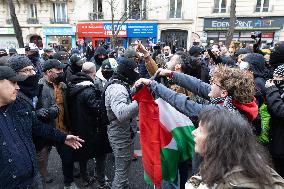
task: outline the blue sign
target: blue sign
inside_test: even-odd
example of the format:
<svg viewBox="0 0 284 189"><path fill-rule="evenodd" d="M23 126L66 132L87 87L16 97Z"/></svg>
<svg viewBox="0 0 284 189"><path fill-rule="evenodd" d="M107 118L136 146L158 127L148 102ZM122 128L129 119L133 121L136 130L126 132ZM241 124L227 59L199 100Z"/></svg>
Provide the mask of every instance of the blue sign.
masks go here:
<svg viewBox="0 0 284 189"><path fill-rule="evenodd" d="M48 36L49 35L75 35L76 29L77 28L67 27L53 27L51 28L43 28L43 34Z"/></svg>
<svg viewBox="0 0 284 189"><path fill-rule="evenodd" d="M146 37L152 37L156 38L157 36L157 23L127 23L127 36L130 37L138 38L141 37L141 38Z"/></svg>

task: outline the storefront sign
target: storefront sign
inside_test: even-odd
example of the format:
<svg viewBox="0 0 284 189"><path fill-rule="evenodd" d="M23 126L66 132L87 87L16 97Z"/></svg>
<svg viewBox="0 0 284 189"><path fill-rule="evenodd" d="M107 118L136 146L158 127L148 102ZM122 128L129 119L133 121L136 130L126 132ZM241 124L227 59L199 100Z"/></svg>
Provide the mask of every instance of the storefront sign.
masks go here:
<svg viewBox="0 0 284 189"><path fill-rule="evenodd" d="M113 26L114 28L114 32L119 31L117 35L119 37L127 37L127 25L125 24L118 24L120 25L115 24ZM111 37L112 35L112 24L110 23L106 23L104 24L105 36L107 37Z"/></svg>
<svg viewBox="0 0 284 189"><path fill-rule="evenodd" d="M144 23L125 23L121 25L114 24L114 31L115 31L119 30L118 37L156 37L157 35L157 23L146 23L142 22ZM112 35L112 24L110 23L79 23L81 24L77 24L77 27L78 37L82 38L83 37L93 37L97 38L104 37L111 37Z"/></svg>
<svg viewBox="0 0 284 189"><path fill-rule="evenodd" d="M13 28L0 28L0 34L15 34L15 33Z"/></svg>
<svg viewBox="0 0 284 189"><path fill-rule="evenodd" d="M112 24L110 23L86 23L82 24L78 24L77 27L78 33L78 37L97 37L95 38L104 37L111 37L112 35ZM118 37L127 37L127 28L126 24L118 25L114 24L114 31L115 31L119 30Z"/></svg>
<svg viewBox="0 0 284 189"><path fill-rule="evenodd" d="M105 37L104 30L104 24L102 23L86 23L82 24L77 24L77 27L78 37Z"/></svg>
<svg viewBox="0 0 284 189"><path fill-rule="evenodd" d="M49 35L53 36L66 35L70 36L75 35L75 28L69 27L53 27L51 28L43 28L43 34L49 36Z"/></svg>
<svg viewBox="0 0 284 189"><path fill-rule="evenodd" d="M127 29L128 37L142 37L140 38L147 37L156 37L157 35L157 23L128 23L127 25Z"/></svg>
<svg viewBox="0 0 284 189"><path fill-rule="evenodd" d="M284 21L284 17L265 17L261 18L251 17L252 18L247 17L245 18L237 18L235 25L235 29L238 30L278 30L282 28L283 28ZM229 27L229 18L204 18L204 30L227 30Z"/></svg>

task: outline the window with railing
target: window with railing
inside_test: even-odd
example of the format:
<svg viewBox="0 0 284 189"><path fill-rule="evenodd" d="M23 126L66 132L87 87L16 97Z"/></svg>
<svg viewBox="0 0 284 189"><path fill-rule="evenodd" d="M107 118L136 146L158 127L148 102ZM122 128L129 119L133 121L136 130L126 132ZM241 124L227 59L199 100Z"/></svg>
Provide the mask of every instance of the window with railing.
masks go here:
<svg viewBox="0 0 284 189"><path fill-rule="evenodd" d="M170 10L169 14L169 18L181 18L182 16L182 0L170 0L170 7L169 5Z"/></svg>
<svg viewBox="0 0 284 189"><path fill-rule="evenodd" d="M93 0L93 12L90 12L89 15L89 19L92 20L99 20L104 18L104 15L102 9L102 0Z"/></svg>
<svg viewBox="0 0 284 189"><path fill-rule="evenodd" d="M270 7L268 6L270 5L269 0L257 0L257 2L255 12L268 12Z"/></svg>
<svg viewBox="0 0 284 189"><path fill-rule="evenodd" d="M37 8L36 4L29 4L29 12L28 10L29 14L29 18L37 18Z"/></svg>
<svg viewBox="0 0 284 189"><path fill-rule="evenodd" d="M28 16L27 23L30 24L38 24L37 13L37 8L36 4L29 4L28 7Z"/></svg>
<svg viewBox="0 0 284 189"><path fill-rule="evenodd" d="M65 3L53 3L53 19L51 19L51 23L68 23L67 14L67 4Z"/></svg>
<svg viewBox="0 0 284 189"><path fill-rule="evenodd" d="M125 3L126 11L127 9L129 19L133 19L137 20L142 19L146 19L146 0L126 0Z"/></svg>
<svg viewBox="0 0 284 189"><path fill-rule="evenodd" d="M213 13L226 13L227 9L227 0L214 0L214 6Z"/></svg>

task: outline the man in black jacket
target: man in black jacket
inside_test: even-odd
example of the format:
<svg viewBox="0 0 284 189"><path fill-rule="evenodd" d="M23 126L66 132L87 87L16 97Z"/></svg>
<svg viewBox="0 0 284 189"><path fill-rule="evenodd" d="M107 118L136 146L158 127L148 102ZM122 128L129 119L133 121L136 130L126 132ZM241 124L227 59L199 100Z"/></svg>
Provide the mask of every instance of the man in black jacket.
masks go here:
<svg viewBox="0 0 284 189"><path fill-rule="evenodd" d="M26 103L17 98L17 95L19 88L16 81L22 81L26 78L18 76L12 68L5 66L0 66L0 88L6 90L0 90L0 158L0 186L4 188L41 188L41 186L35 185L35 183L40 184L36 158L35 157L35 149L32 140L32 132L44 137L66 144L76 149L82 146L79 142L84 142L79 137L71 135L66 135L51 127L40 124L35 115L35 113L27 108Z"/></svg>
<svg viewBox="0 0 284 189"><path fill-rule="evenodd" d="M84 182L85 186L91 183L92 181L87 172L87 161L93 158L96 158L96 174L99 186L99 188L104 188L106 184L105 181L105 172L106 154L111 151L108 139L107 132L107 123L108 125L106 110L101 95L101 89L94 84L94 80L96 79L96 65L91 62L85 62L82 67L82 71L72 76L68 87L69 87L68 97L71 128L71 132L85 140L84 146L78 151L74 152L73 157L75 161L79 161L80 167L81 176Z"/></svg>
<svg viewBox="0 0 284 189"><path fill-rule="evenodd" d="M268 80L265 85L266 89L266 100L268 111L271 117L269 123L270 128L269 133L269 150L272 157L275 168L278 173L284 178L284 120L284 65L279 65L275 70L273 76L273 80Z"/></svg>

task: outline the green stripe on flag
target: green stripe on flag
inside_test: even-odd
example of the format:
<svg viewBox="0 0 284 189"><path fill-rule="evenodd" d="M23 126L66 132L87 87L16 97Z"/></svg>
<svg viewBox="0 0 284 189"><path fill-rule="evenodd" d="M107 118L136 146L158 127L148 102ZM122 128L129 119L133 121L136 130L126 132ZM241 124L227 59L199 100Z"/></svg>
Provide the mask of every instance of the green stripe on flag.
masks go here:
<svg viewBox="0 0 284 189"><path fill-rule="evenodd" d="M179 154L177 150L166 148L162 148L160 152L162 164L162 170L163 180L172 181L172 182L175 181L178 171Z"/></svg>
<svg viewBox="0 0 284 189"><path fill-rule="evenodd" d="M192 131L196 128L193 126L184 126L180 127L176 127L175 129L173 129L171 133L176 142L178 150L180 154L180 161L178 162L182 162L192 158L194 153L194 140L192 135Z"/></svg>

